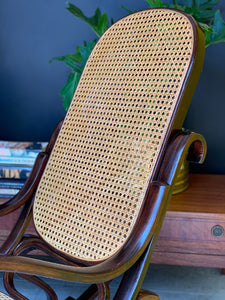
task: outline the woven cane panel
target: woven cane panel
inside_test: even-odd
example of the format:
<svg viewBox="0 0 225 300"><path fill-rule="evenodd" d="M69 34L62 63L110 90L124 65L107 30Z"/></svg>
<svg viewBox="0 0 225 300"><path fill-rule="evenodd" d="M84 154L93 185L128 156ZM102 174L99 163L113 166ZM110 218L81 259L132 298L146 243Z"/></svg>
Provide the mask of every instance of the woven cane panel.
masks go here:
<svg viewBox="0 0 225 300"><path fill-rule="evenodd" d="M122 246L130 234L135 223L143 201L147 185L151 177L176 104L177 100L192 54L193 30L189 20L180 13L162 9L144 11L133 14L114 24L100 40L91 55L84 71L78 87L37 192L34 210L34 221L41 236L54 247L67 254L88 261L97 261L108 258Z"/></svg>

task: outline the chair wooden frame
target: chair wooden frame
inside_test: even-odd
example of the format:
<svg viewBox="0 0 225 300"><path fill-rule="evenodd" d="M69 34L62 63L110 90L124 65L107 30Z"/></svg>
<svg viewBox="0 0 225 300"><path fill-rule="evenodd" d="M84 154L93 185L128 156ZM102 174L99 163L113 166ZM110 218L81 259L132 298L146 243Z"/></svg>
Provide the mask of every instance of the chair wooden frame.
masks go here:
<svg viewBox="0 0 225 300"><path fill-rule="evenodd" d="M119 251L106 260L94 265L86 265L82 262L73 261L70 257L51 248L39 236L25 236L24 234L32 216L32 211L35 193L62 126L63 120L58 124L45 151L40 153L37 158L31 174L21 191L14 197L0 206L0 216L10 213L22 206L21 213L18 220L7 239L0 249L0 269L5 271L4 283L8 292L16 299L27 299L15 290L13 282L14 272L18 273L26 279L37 284L47 292L51 299L57 299L55 292L35 276L40 276L69 281L75 281L94 284L80 299L93 299L98 291L99 299L109 299L108 282L124 272L124 277L114 299L144 299L145 295L151 295L152 299L157 299L156 295L139 291L149 265L151 256L165 215L176 177L182 163L186 159L193 162L203 163L206 153L206 142L200 134L181 130L182 125L201 70L204 53L204 39L201 30L190 16L195 32L195 46L190 69L184 83L184 87L181 92L175 114L167 131L166 142L161 152L159 161L153 177L147 188L139 220L133 229L132 234ZM52 262L26 257L27 253L34 248L41 250L63 263ZM179 105L182 99L183 105Z"/></svg>
<svg viewBox="0 0 225 300"><path fill-rule="evenodd" d="M163 161L163 167L160 171L158 177L151 185L148 196L154 199L155 204L150 206L146 203L142 217L143 222L137 232L122 250L119 255L109 262L104 262L99 265L86 267L69 266L23 257L15 256L10 256L14 251L14 255L21 253L24 247L26 249L33 248L40 249L63 261L68 264L70 262L53 252L39 238L35 237L23 238L24 232L29 222L33 203L32 199L27 191L35 189L37 185L45 164L49 155L48 149L51 149L55 138L62 122L60 122L48 147L44 153L40 153L37 159L30 178L20 192L20 203L13 198L3 205L1 211L2 215L12 212L18 208L16 206L25 204L17 223L6 241L0 250L6 255L0 257L0 265L3 270L14 271L21 273L33 274L69 281L79 281L87 283L108 281L123 273L133 265L134 271L126 273L122 282L116 299L135 299L137 296L149 264L151 255L163 220L170 197L172 191L171 187L174 183L178 171L184 159L194 162L200 163L204 162L206 145L204 139L201 135L191 132L177 132L170 144ZM5 283L11 293L12 279L5 278ZM127 282L132 283L133 291L127 289ZM119 265L117 269L112 268L113 265ZM106 292L101 291L104 297ZM17 297L16 292L12 296Z"/></svg>

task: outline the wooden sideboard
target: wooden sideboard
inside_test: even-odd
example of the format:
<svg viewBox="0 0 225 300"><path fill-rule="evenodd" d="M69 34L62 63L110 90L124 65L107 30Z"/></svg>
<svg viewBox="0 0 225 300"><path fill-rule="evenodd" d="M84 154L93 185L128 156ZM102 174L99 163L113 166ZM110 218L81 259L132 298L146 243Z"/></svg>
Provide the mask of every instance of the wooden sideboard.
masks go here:
<svg viewBox="0 0 225 300"><path fill-rule="evenodd" d="M151 263L195 266L201 266L225 268L225 234L222 229L225 228L225 175L190 174L190 187L185 191L172 197L152 258ZM18 212L0 218L0 245L4 241L10 230L15 222ZM32 225L28 228L28 233L34 233L34 229Z"/></svg>
<svg viewBox="0 0 225 300"><path fill-rule="evenodd" d="M162 226L158 240L151 261L153 263L178 265L199 266L225 268L225 234L223 231L225 228L225 175L190 174L190 186L185 192L172 196L172 198Z"/></svg>

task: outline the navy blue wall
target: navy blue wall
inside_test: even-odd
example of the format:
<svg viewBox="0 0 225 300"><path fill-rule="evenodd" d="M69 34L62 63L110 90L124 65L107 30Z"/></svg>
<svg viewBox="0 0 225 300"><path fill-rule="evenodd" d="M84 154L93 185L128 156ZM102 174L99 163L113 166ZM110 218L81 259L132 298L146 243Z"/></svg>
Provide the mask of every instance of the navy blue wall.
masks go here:
<svg viewBox="0 0 225 300"><path fill-rule="evenodd" d="M94 34L86 24L72 16L65 8L66 4L64 0L9 0L0 2L0 96L0 140L36 140L47 141L56 124L65 114L62 107L62 101L59 96L60 89L66 81L69 71L63 63L55 62L49 65L48 61L53 57L74 52L76 46L80 44L85 40L89 41L95 38ZM208 142L208 154L205 164L197 171L215 173L225 173L225 43L218 45L213 45L206 49L206 56L202 74L185 122L185 127L203 134ZM143 0L138 1L132 0L100 0L96 1L86 0L70 1L81 8L90 17L98 6L103 12L107 12L115 20L127 14L119 5L124 5L133 10L146 8L148 4ZM225 7L224 0L219 5L225 20Z"/></svg>

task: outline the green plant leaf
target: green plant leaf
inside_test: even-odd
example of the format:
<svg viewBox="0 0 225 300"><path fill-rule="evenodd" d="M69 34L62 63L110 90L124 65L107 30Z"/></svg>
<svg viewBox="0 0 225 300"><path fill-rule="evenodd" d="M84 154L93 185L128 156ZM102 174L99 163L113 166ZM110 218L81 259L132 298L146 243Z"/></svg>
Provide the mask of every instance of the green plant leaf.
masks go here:
<svg viewBox="0 0 225 300"><path fill-rule="evenodd" d="M96 43L96 39L95 41L92 41L87 44L83 46L80 46L81 63L81 69L83 70L84 67L86 63L89 56L90 56L91 52L94 47Z"/></svg>
<svg viewBox="0 0 225 300"><path fill-rule="evenodd" d="M199 13L198 12L198 11L196 7L183 6L185 7L180 7L180 11L181 10L193 16L194 16Z"/></svg>
<svg viewBox="0 0 225 300"><path fill-rule="evenodd" d="M97 26L98 34L99 32L99 37L103 35L103 33L107 30L109 26L108 22L108 18L107 14L103 14Z"/></svg>
<svg viewBox="0 0 225 300"><path fill-rule="evenodd" d="M68 66L72 68L73 71L79 71L79 65L82 61L82 58L80 52L80 46L77 46L76 48L76 52L72 54L70 54L63 56L55 57L50 60L49 59L49 63L53 63L51 62L55 60L60 61L64 61Z"/></svg>
<svg viewBox="0 0 225 300"><path fill-rule="evenodd" d="M100 19L101 15L101 13L99 9L97 8L95 12L94 16L90 17L85 16L84 14L78 7L73 4L69 2L67 2L68 8L67 6L67 10L73 14L75 16L86 22L91 28L97 26L98 23Z"/></svg>
<svg viewBox="0 0 225 300"><path fill-rule="evenodd" d="M110 20L111 21L110 26L113 25L114 22L112 16Z"/></svg>
<svg viewBox="0 0 225 300"><path fill-rule="evenodd" d="M161 1L163 0L145 0L149 5L150 8L162 7L166 7L167 6L165 2L165 4Z"/></svg>
<svg viewBox="0 0 225 300"><path fill-rule="evenodd" d="M135 11L131 11L130 9L123 5L121 5L121 9L122 8L129 14L133 13Z"/></svg>
<svg viewBox="0 0 225 300"><path fill-rule="evenodd" d="M67 2L68 8L67 6L67 10L73 14L75 16L86 22L88 24L98 37L102 36L103 31L101 30L105 27L107 22L107 29L108 27L108 19L107 14L101 15L101 12L99 8L96 9L95 13L92 17L88 17L84 15L84 14L78 7L73 4L69 2Z"/></svg>
<svg viewBox="0 0 225 300"><path fill-rule="evenodd" d="M217 10L215 14L214 21L212 25L212 30L213 28L214 33L212 33L211 38L211 43L216 44L214 43L218 43L225 42L225 23L222 18L219 10Z"/></svg>
<svg viewBox="0 0 225 300"><path fill-rule="evenodd" d="M220 1L221 0L195 0L195 2L198 8L202 10L210 9Z"/></svg>
<svg viewBox="0 0 225 300"><path fill-rule="evenodd" d="M67 66L68 66L75 72L80 72L81 70L80 66L72 59L73 57L73 55L71 54L63 56L61 56L52 58L49 62L50 63L54 60L61 61L65 62Z"/></svg>
<svg viewBox="0 0 225 300"><path fill-rule="evenodd" d="M66 110L68 110L70 104L74 94L76 88L78 83L81 76L81 72L80 74L76 73L71 73L68 78L67 82L62 88L60 92L60 97L64 98L63 99L63 108Z"/></svg>
<svg viewBox="0 0 225 300"><path fill-rule="evenodd" d="M80 51L73 54L68 54L67 57L75 62L80 63L81 63L81 60L80 49L78 50ZM80 48L80 47L81 46L77 47Z"/></svg>
<svg viewBox="0 0 225 300"><path fill-rule="evenodd" d="M164 0L145 0L149 5L150 8L162 7L173 8L186 12L194 17L204 31L206 47L212 44L223 42L225 42L225 24L220 14L220 11L213 9L213 6L217 4L220 0L172 0L168 2L164 2ZM61 90L60 95L64 100L64 109L68 109L70 103L84 68L87 60L90 55L92 50L96 43L96 40L88 43L86 42L82 45L77 47L75 53L63 56L55 57L48 62L55 60L62 61L73 70L71 74L70 74L66 83ZM90 17L85 16L83 12L77 7L69 2L67 2L68 5L67 10L71 12L75 16L86 22L99 38L106 31L109 26L107 13L102 14L99 8L96 9L94 15ZM122 5L121 7L126 10L129 14L134 12ZM111 22L113 25L113 21L111 18Z"/></svg>
<svg viewBox="0 0 225 300"><path fill-rule="evenodd" d="M207 31L204 32L205 40L205 47L208 47L211 43L211 35L213 34Z"/></svg>
<svg viewBox="0 0 225 300"><path fill-rule="evenodd" d="M202 10L200 11L193 16L197 17L195 18L201 20L202 22L207 21L205 22L209 22L213 21L214 16L216 12L216 10Z"/></svg>
<svg viewBox="0 0 225 300"><path fill-rule="evenodd" d="M212 32L214 32L212 28L213 27L211 27L205 23L200 22L198 23L204 32L214 33Z"/></svg>
<svg viewBox="0 0 225 300"><path fill-rule="evenodd" d="M60 92L60 97L63 98L63 107L66 111L68 109L75 91L87 60L96 42L97 41L93 41L88 43L84 42L84 45L78 46L76 49L76 53L63 56L52 59L53 60L55 59L59 61L64 61L68 66L72 68L73 72L71 72L66 83L62 88ZM75 58L76 62L73 60Z"/></svg>
<svg viewBox="0 0 225 300"><path fill-rule="evenodd" d="M204 23L199 22L199 24L202 29L204 33L205 39L205 47L209 46L211 42L211 36L214 31L213 31L212 27Z"/></svg>

